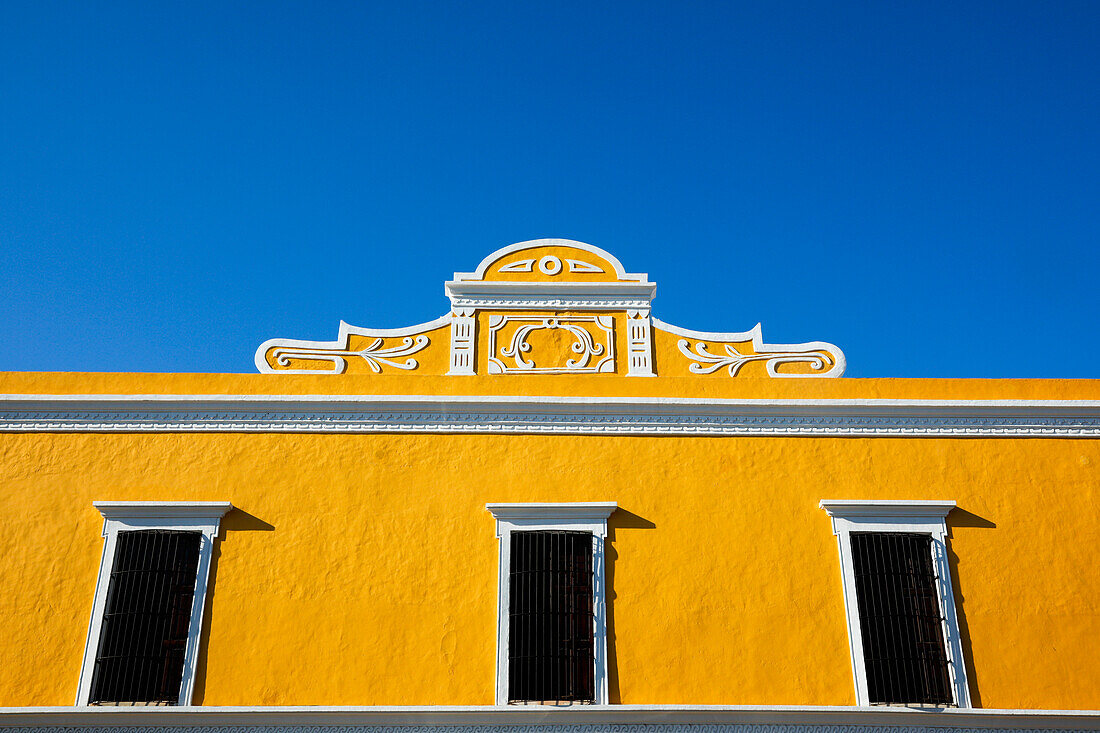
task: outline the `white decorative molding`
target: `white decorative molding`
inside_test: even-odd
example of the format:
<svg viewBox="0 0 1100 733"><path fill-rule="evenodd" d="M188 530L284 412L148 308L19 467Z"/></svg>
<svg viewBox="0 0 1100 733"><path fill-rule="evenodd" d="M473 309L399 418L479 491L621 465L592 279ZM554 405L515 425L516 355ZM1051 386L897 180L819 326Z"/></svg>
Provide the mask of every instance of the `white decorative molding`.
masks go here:
<svg viewBox="0 0 1100 733"><path fill-rule="evenodd" d="M548 255L539 259L538 265L539 271L546 275L555 276L562 272L564 267L561 259L553 255Z"/></svg>
<svg viewBox="0 0 1100 733"><path fill-rule="evenodd" d="M589 531L602 535L606 533L606 521L617 508L617 502L557 502L551 503L519 502L517 503L487 503L486 508L498 522L498 532L503 527L509 529L531 528L532 525L551 523L577 525L570 528L582 531Z"/></svg>
<svg viewBox="0 0 1100 733"><path fill-rule="evenodd" d="M454 281L478 281L483 280L488 268L495 262L510 254L534 248L555 246L572 248L586 251L608 262L613 268L617 279L621 281L633 281L641 283L648 283L648 276L643 273L627 273L618 259L613 255L605 250L590 244L574 240L554 238L546 238L515 243L501 248L486 256L473 272L454 272Z"/></svg>
<svg viewBox="0 0 1100 733"><path fill-rule="evenodd" d="M469 376L475 374L476 320L473 309L460 309L452 316L451 327L450 368L447 374Z"/></svg>
<svg viewBox="0 0 1100 733"><path fill-rule="evenodd" d="M155 502L95 501L94 505L104 517L103 535L105 540L96 586L78 687L76 705L87 705L89 701L98 646L100 638L119 532L158 529L193 531L202 534L187 642L185 647L178 705L190 705L195 681L195 667L198 651L213 543L218 534L221 518L234 507L228 502Z"/></svg>
<svg viewBox="0 0 1100 733"><path fill-rule="evenodd" d="M381 707L332 706L162 707L56 707L0 708L0 727L47 733L137 733L152 730L180 733L319 733L513 733L973 733L982 732L1049 733L1100 729L1100 711L928 709L879 707L663 705L577 705L573 706L391 706Z"/></svg>
<svg viewBox="0 0 1100 733"><path fill-rule="evenodd" d="M970 708L971 701L962 648L946 545L947 539L946 516L957 504L953 501L827 500L821 500L820 505L832 519L833 531L837 537L854 683L858 705L870 705L867 674L856 586L856 575L851 546L851 533L856 532L897 532L929 535L931 539L932 565L935 570L938 600L949 676L955 704L961 708Z"/></svg>
<svg viewBox="0 0 1100 733"><path fill-rule="evenodd" d="M699 374L707 374L712 373L723 367L727 367L729 376L734 377L745 364L755 361L764 361L768 375L772 377L793 376L820 376L816 374L808 375L781 375L776 369L782 364L795 363L807 363L815 370L819 371L836 366L829 352L822 350L804 351L784 351L747 354L741 354L733 344L723 344L726 355L716 355L708 352L706 342L697 342L692 350L688 339L679 339L678 350L695 363L689 364L689 371Z"/></svg>
<svg viewBox="0 0 1100 733"><path fill-rule="evenodd" d="M918 518L942 522L957 505L954 500L821 500L819 506L827 512L830 517L849 520L866 517L873 518L873 522L881 523L885 518L904 517L908 519Z"/></svg>
<svg viewBox="0 0 1100 733"><path fill-rule="evenodd" d="M648 397L344 395L50 395L0 395L0 432L227 432L390 433L482 433L532 434L903 437L1100 438L1100 401L1076 400L710 399Z"/></svg>
<svg viewBox="0 0 1100 733"><path fill-rule="evenodd" d="M608 704L606 606L604 543L607 532L607 519L617 508L616 502L588 502L584 503L488 503L486 508L496 520L496 535L499 541L498 585L496 693L497 705L507 705L509 701L509 646L511 533L515 531L560 530L587 532L592 533L594 694L596 704Z"/></svg>
<svg viewBox="0 0 1100 733"><path fill-rule="evenodd" d="M506 273L529 273L533 271L534 259L521 259L500 268L497 272Z"/></svg>
<svg viewBox="0 0 1100 733"><path fill-rule="evenodd" d="M181 519L183 523L194 522L199 526L216 532L220 518L234 508L230 502L152 501L94 501L93 505L107 521L119 523L119 527L127 526L164 528Z"/></svg>
<svg viewBox="0 0 1100 733"><path fill-rule="evenodd" d="M347 358L359 358L366 362L373 372L380 373L383 365L405 370L413 370L419 366L414 358L403 359L426 348L430 343L429 337L423 333L451 324L451 316L448 314L429 322L407 327L392 329L376 329L355 327L341 321L337 339L333 341L311 341L276 338L266 341L260 345L255 354L255 364L260 373L305 374L309 375L326 374L341 374L347 369ZM332 366L326 369L297 369L272 367L267 358L269 350L279 366L288 367L291 359L325 362ZM348 348L349 336L374 337L374 341L362 349L352 350ZM385 338L402 337L401 343L383 348Z"/></svg>
<svg viewBox="0 0 1100 733"><path fill-rule="evenodd" d="M603 268L588 262L572 259L566 259L565 262L568 266L568 273L600 274L605 272ZM534 271L535 259L529 258L517 260L499 268L496 272L503 273L530 273ZM560 259L554 256L545 256L539 260L539 271L548 275L557 275L564 271Z"/></svg>
<svg viewBox="0 0 1100 733"><path fill-rule="evenodd" d="M489 318L488 349L488 370L490 374L528 374L533 373L574 374L614 372L614 322L612 316L507 316L495 314ZM570 349L578 356L567 360L564 365L538 366L534 360L523 357L532 350L526 338L537 330L564 330L571 334L575 340ZM508 325L519 323L508 344L497 348L497 333ZM604 344L597 343L589 329L582 324L592 324L605 335ZM515 366L508 365L502 358L511 359ZM593 357L602 357L599 361L590 364Z"/></svg>
<svg viewBox="0 0 1100 733"><path fill-rule="evenodd" d="M646 377L656 376L653 367L652 340L652 326L649 311L629 311L627 315L627 361L628 369L627 376Z"/></svg>
<svg viewBox="0 0 1100 733"><path fill-rule="evenodd" d="M789 378L840 377L846 367L843 353L834 345L818 341L801 344L763 344L760 324L748 332L714 333L679 328L650 317L657 286L643 273L627 273L619 260L607 251L584 242L562 239L535 239L500 248L483 259L473 272L456 272L444 287L451 306L450 314L430 322L402 329L359 329L342 322L336 341L272 339L261 344L254 357L260 373L344 374L351 359L361 360L376 374L385 368L412 371L420 365L413 356L431 345L426 332L450 324L449 375L474 375L477 369L476 322L480 312L521 311L523 316L562 320L567 312L585 312L613 318L627 316L627 376L656 376L653 327L681 336L678 346L692 374L711 374L724 368L732 378L747 364L761 361L768 376ZM529 368L519 352L514 353L515 365L507 369L500 353L494 351L487 356L488 373L508 373L516 369L528 373L593 373L588 369L578 372L563 369ZM375 339L359 349L350 348L350 335ZM783 367L794 364L810 365L810 373L791 373ZM614 372L614 361L603 360L597 372ZM752 342L752 353L743 353L736 343ZM318 368L303 368L303 362L318 364ZM720 342L724 353L715 351L716 344L706 342ZM403 339L398 344L385 340L396 337Z"/></svg>
<svg viewBox="0 0 1100 733"><path fill-rule="evenodd" d="M696 374L708 374L725 367L731 377L736 376L741 367L750 362L763 361L769 377L804 378L839 377L845 372L846 362L843 352L837 346L824 342L817 341L798 344L768 344L763 342L760 323L747 332L711 332L695 331L671 325L654 318L652 323L660 330L683 337L678 342L678 349L691 362L688 367L689 371ZM751 342L754 354L743 354L731 343L723 343L725 354L714 354L709 351L707 341L743 343ZM780 366L793 363L808 363L814 371L806 374L783 373L778 370ZM697 341L693 347L691 340Z"/></svg>
<svg viewBox="0 0 1100 733"><path fill-rule="evenodd" d="M291 359L319 361L330 361L333 366L332 373L342 373L346 367L346 357L358 357L364 360L375 373L381 373L383 364L403 370L412 370L418 366L418 361L410 358L400 362L395 360L410 355L427 347L430 342L428 337L424 335L403 337L401 344L382 349L385 340L380 336L361 350L327 350L288 346L273 348L270 353L279 365L289 366ZM314 370L288 370L298 373L307 373Z"/></svg>
<svg viewBox="0 0 1100 733"><path fill-rule="evenodd" d="M463 308L509 310L550 310L599 311L650 308L656 286L609 282L518 282L486 281L449 285L448 294L453 309Z"/></svg>
<svg viewBox="0 0 1100 733"><path fill-rule="evenodd" d="M606 272L603 269L591 263L573 259L567 259L566 262L569 266L569 271L571 272L589 274L598 274Z"/></svg>
<svg viewBox="0 0 1100 733"><path fill-rule="evenodd" d="M444 285L453 308L524 310L596 310L649 309L657 288L644 273L627 273L617 258L602 249L586 243L561 239L542 239L517 243L497 250L483 259L474 272L456 272L453 279ZM618 280L609 282L545 281L484 281L485 274L492 264L513 253L550 246L570 248L589 253L608 262ZM530 258L513 261L497 271L503 273L533 272L536 267L543 275L556 276L565 272L567 266L570 273L603 273L603 268L581 259L562 259L555 255L545 255L537 260Z"/></svg>

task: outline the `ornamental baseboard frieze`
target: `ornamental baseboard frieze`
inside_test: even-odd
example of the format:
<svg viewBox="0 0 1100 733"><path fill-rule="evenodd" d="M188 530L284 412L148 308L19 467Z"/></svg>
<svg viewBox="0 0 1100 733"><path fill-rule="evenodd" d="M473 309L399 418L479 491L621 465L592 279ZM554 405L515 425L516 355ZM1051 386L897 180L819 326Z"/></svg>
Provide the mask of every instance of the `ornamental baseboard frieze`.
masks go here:
<svg viewBox="0 0 1100 733"><path fill-rule="evenodd" d="M939 731L958 733L1000 732L1037 733L1100 729L1100 710L1004 710L961 708L915 708L903 707L618 705L508 706L387 706L379 707L275 706L215 707L84 707L0 708L0 727L54 733L137 733L144 730L159 733L693 733L932 733Z"/></svg>
<svg viewBox="0 0 1100 733"><path fill-rule="evenodd" d="M939 731L955 733L1055 733L1059 731L1095 729L1091 725L1057 728L978 727L952 725L950 721L937 721L926 725L883 725L861 724L831 725L803 724L652 724L644 723L622 724L484 725L308 725L258 724L158 726L79 725L59 726L53 725L21 727L22 731L41 733L935 733Z"/></svg>
<svg viewBox="0 0 1100 733"><path fill-rule="evenodd" d="M1100 437L1100 402L1078 401L719 400L640 398L406 396L336 397L197 395L185 396L84 396L0 395L0 432L304 432L327 433L457 433L631 435L903 437Z"/></svg>

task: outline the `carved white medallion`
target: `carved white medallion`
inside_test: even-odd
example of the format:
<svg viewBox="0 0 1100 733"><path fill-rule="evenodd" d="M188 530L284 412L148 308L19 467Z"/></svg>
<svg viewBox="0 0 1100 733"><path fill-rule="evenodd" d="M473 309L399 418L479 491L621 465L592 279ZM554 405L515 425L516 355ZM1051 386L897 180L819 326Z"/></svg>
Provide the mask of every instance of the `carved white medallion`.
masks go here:
<svg viewBox="0 0 1100 733"><path fill-rule="evenodd" d="M540 258L538 265L540 272L551 276L556 275L562 272L563 266L562 261L557 257L552 255L548 255Z"/></svg>

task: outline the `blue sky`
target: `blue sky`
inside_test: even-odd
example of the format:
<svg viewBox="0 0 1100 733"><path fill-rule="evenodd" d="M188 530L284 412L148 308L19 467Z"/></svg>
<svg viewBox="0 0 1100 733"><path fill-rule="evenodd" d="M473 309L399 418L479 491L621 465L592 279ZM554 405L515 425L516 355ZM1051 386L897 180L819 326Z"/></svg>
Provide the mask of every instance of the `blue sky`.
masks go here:
<svg viewBox="0 0 1100 733"><path fill-rule="evenodd" d="M505 243L560 236L597 244L658 283L655 316L699 330L745 330L761 320L769 342L827 340L845 349L852 377L1099 377L1100 2L949 2L387 3L58 3L0 3L0 370L251 372L254 347L269 337L332 339L340 318L359 326L396 327L430 320L446 311L442 282Z"/></svg>

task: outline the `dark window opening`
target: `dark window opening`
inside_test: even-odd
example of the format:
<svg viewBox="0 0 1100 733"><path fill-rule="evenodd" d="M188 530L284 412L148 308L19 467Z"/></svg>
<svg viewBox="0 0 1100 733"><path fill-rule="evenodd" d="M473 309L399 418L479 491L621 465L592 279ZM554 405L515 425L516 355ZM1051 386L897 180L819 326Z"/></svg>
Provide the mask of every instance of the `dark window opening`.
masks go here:
<svg viewBox="0 0 1100 733"><path fill-rule="evenodd" d="M510 563L509 702L594 702L593 534L589 532L563 531L511 532Z"/></svg>
<svg viewBox="0 0 1100 733"><path fill-rule="evenodd" d="M91 687L90 704L176 704L179 697L196 582L201 533L190 531L146 530L118 533Z"/></svg>
<svg viewBox="0 0 1100 733"><path fill-rule="evenodd" d="M857 599L870 703L877 704L953 704L953 696L949 678L936 577L929 534L877 533L851 533Z"/></svg>

